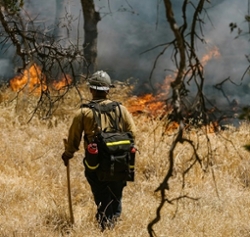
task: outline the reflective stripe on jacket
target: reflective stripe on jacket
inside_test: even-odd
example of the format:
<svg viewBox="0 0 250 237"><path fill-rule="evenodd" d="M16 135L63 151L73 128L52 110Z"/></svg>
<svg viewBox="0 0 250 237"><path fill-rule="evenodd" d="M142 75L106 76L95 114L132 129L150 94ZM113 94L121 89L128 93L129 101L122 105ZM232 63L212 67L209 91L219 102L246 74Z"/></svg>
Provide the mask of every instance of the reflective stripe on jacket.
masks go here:
<svg viewBox="0 0 250 237"><path fill-rule="evenodd" d="M84 107L78 110L75 115L69 130L68 138L68 142L65 151L67 155L72 155L79 150L79 146L82 139L83 135L87 138L84 141L84 149L86 149L89 141L91 142L98 130L94 119L92 109ZM136 128L132 116L124 105L120 105L121 113L121 119L119 123L119 128L123 131L130 131L135 139ZM101 120L102 128L110 128L111 124L110 125L110 120L108 116L102 113ZM100 102L99 103L103 104L107 104L113 101L107 99ZM120 113L118 107L116 108L118 117ZM114 112L111 112L111 115L114 119L115 115Z"/></svg>

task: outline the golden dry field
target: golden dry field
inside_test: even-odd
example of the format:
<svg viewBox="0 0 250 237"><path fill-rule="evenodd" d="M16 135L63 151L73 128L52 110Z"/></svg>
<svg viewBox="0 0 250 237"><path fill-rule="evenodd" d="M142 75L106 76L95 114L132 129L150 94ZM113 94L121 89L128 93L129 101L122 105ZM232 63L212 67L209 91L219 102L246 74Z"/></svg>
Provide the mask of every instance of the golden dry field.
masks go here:
<svg viewBox="0 0 250 237"><path fill-rule="evenodd" d="M69 212L66 169L61 159L61 155L64 150L63 139L67 137L67 133L75 110L79 107L80 103L75 89L70 90L51 119L41 120L36 116L28 123L32 110L36 105L37 97L21 93L18 98L13 100L16 94L7 88L2 90L0 96L0 109L1 113L0 122L0 154L1 158L0 173L0 237L95 237L99 236L118 237L143 237L148 236L147 226L155 217L160 200L160 194L154 191L159 185L165 176L168 168L168 153L174 137L175 130L166 131L163 120L153 118L147 113L137 113L134 117L138 130L136 139L140 152L137 156L135 182L128 183L124 191L122 217L113 230L107 230L101 233L95 221L95 206L89 186L84 177L84 168L82 164L83 150L81 149L70 162L71 190L75 223L71 227ZM174 174L170 180L170 189L166 191L166 198L173 199L183 196L187 196L171 203L166 202L161 212L161 220L154 226L155 236L162 237L245 237L250 236L250 155L242 146L250 142L250 125L246 122L237 128L229 126L227 130L207 134L201 129L191 129L185 132L184 136L193 140L199 154L202 159L202 167L197 163L184 177L183 173L190 164L193 153L188 143L178 144L174 154ZM118 85L110 94L110 98L121 102L127 106L129 99L129 86ZM90 99L90 94L83 85L80 90L83 98Z"/></svg>

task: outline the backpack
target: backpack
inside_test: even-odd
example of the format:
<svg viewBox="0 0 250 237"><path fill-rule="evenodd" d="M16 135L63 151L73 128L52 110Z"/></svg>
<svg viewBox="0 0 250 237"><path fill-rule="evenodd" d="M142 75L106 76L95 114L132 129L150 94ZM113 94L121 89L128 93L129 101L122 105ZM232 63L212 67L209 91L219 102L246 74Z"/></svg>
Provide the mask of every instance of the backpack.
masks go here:
<svg viewBox="0 0 250 237"><path fill-rule="evenodd" d="M124 132L119 129L119 122L122 118L120 104L114 100L113 102L106 104L102 104L91 102L88 104L84 104L80 107L86 107L90 108L93 112L93 116L98 127L98 132L92 142L88 142L89 146L87 147L92 149L86 149L86 154L85 159L87 164L92 164L92 167L97 167L95 170L100 181L134 181L134 172L135 154L136 150L134 146L134 140L131 132ZM111 124L111 128L102 128L101 123L101 116L104 112L109 118ZM109 112L114 111L115 117L113 118ZM97 145L95 152L93 152L93 145ZM118 110L119 112L119 117L118 114Z"/></svg>

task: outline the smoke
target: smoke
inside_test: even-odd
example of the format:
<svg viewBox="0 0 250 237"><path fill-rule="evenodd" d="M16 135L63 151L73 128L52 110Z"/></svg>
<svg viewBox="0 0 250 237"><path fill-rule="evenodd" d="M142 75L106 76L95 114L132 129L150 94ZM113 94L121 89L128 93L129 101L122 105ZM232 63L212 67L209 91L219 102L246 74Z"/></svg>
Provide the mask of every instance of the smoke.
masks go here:
<svg viewBox="0 0 250 237"><path fill-rule="evenodd" d="M141 1L135 0L118 0L114 1L106 0L95 1L96 9L101 13L102 19L98 24L98 68L107 71L111 76L113 80L118 80L123 81L129 78L134 78L138 82L137 92L147 92L151 90L149 79L156 58L163 49L163 47L156 47L175 39L166 19L165 7L162 0L155 1L145 0ZM237 84L241 84L241 76L248 65L245 55L249 53L249 37L246 36L235 39L237 32L230 32L229 23L236 22L244 31L248 30L244 17L247 13L248 0L216 0L207 5L207 12L209 17L204 18L205 24L203 33L206 44L202 44L197 40L198 55L202 57L215 47L220 51L220 57L216 58L211 58L204 67L207 86L212 95L216 96L221 93L211 87L228 77ZM55 19L56 9L56 0L44 1L34 0L30 2L27 8L31 15L36 17L36 21L39 22L48 29L48 32L53 31L55 25L60 21L61 25L60 34L72 42L76 42L78 35L80 35L80 46L83 42L83 21L80 0L75 0L61 1L60 7L62 11L60 15L60 19ZM162 82L175 68L171 59L171 51L167 51L159 60L152 76L152 81L154 86ZM230 85L225 86L229 93L235 98L240 99L249 97L241 92L246 91L250 83L248 74L243 82L244 89ZM175 17L180 26L182 23L182 19L181 6L182 0L172 0ZM187 12L190 24L193 11L191 6ZM4 61L5 66L0 59L0 67L7 69L6 60ZM2 70L1 78L7 75L2 72L12 70ZM149 50L155 47L155 50Z"/></svg>
<svg viewBox="0 0 250 237"><path fill-rule="evenodd" d="M109 71L115 79L121 80L131 77L139 78L137 92L146 92L149 88L149 77L156 58L163 48L162 46L146 53L142 53L156 46L173 40L173 35L166 20L165 9L163 1L145 1L129 0L129 7L124 0L114 2L109 1L112 14L105 16L99 24L98 54L99 56L99 67ZM223 95L212 86L218 83L229 77L233 83L228 82L223 85L223 89L230 97L230 99L245 100L248 95L242 93L248 86L250 77L247 74L242 82L241 77L249 64L246 59L245 55L249 54L249 36L243 36L236 39L237 34L237 30L230 32L229 24L234 21L244 31L248 31L248 25L244 22L244 18L247 13L248 0L218 0L206 5L208 15L204 19L205 23L203 33L206 43L202 44L197 40L197 44L198 54L201 58L217 47L221 57L211 58L204 67L207 92L211 93L211 97L215 97ZM155 69L152 79L155 85L165 79L170 73L169 69L175 69L170 57L171 51L167 51L160 59ZM182 25L181 0L172 1L175 17L179 25ZM99 1L99 6L104 6L101 10L109 12L109 8L104 4L108 1ZM189 8L187 16L191 24L192 8ZM123 12L116 11L122 5L128 10ZM235 86L234 83L243 86Z"/></svg>
<svg viewBox="0 0 250 237"><path fill-rule="evenodd" d="M102 11L107 13L111 8L112 14L105 16L99 24L98 54L99 56L99 67L109 71L115 79L121 80L131 77L138 78L139 84L137 92L141 91L146 92L149 88L149 77L157 55L162 51L163 47L159 47L154 50L142 53L156 46L170 41L174 38L166 19L165 8L162 1L145 1L129 0L129 7L124 0L117 0L115 3L110 1L110 9L104 4L108 1L99 1L99 7L103 6ZM198 54L201 58L217 47L221 57L212 58L204 65L207 92L211 92L215 96L222 94L212 87L230 76L230 80L239 85L243 83L245 88L249 81L249 75L245 77L242 83L241 78L248 65L245 55L249 53L249 37L246 36L235 39L238 31L230 32L229 23L236 22L241 29L247 31L247 25L244 21L244 16L247 15L247 0L240 1L236 0L219 0L206 5L207 9L208 17L204 18L205 23L203 32L206 43L202 44L197 39L197 44ZM160 59L155 69L152 79L155 85L165 79L170 73L169 69L175 69L170 57L171 51L167 51ZM242 99L242 88L234 86L232 83L225 83L223 87L230 95L233 99ZM175 17L178 25L182 25L182 15L180 7L183 1L179 0L172 1ZM191 24L192 11L189 7L187 16ZM122 5L128 10L121 12L117 11Z"/></svg>
<svg viewBox="0 0 250 237"><path fill-rule="evenodd" d="M214 85L223 81L224 79L229 78L230 80L223 84L223 88L230 101L236 100L239 104L247 104L249 100L249 96L248 94L250 83L250 78L249 73L242 79L243 74L249 65L249 63L246 58L246 55L249 55L250 51L249 42L250 34L234 38L238 35L237 29L230 33L229 23L237 23L237 26L244 32L248 32L248 25L243 18L248 14L248 0L241 1L231 0L221 1L221 3L212 8L208 11L213 25L207 23L205 29L205 34L208 47L217 46L221 56L215 60L209 61L205 68L205 73L208 84ZM210 88L210 96L214 96L214 98L221 98L222 94L217 91Z"/></svg>
<svg viewBox="0 0 250 237"><path fill-rule="evenodd" d="M113 9L114 13L103 18L103 19L99 24L99 39L98 44L99 66L109 70L116 80L123 80L129 77L138 78L142 83L147 82L155 60L161 49L149 50L153 47L167 42L170 38L171 31L166 23L162 2L157 9L157 2L147 1L129 1L130 6L123 4L127 1L118 1L112 2L110 8ZM159 81L164 78L164 70L162 67L161 71L156 73ZM115 11L115 9L120 9L122 5L125 12Z"/></svg>

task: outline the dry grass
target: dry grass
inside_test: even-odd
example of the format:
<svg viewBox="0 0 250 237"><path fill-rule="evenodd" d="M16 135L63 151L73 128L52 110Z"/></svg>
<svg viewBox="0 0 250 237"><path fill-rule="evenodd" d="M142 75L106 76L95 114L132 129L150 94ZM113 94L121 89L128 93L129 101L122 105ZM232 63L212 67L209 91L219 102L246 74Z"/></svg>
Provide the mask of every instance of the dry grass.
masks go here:
<svg viewBox="0 0 250 237"><path fill-rule="evenodd" d="M116 236L127 237L148 236L147 225L155 216L156 209L160 199L159 194L154 192L166 173L168 165L168 151L173 138L173 133L165 133L162 121L149 119L146 115L141 115L134 118L140 132L137 137L137 143L140 149L140 153L137 157L136 170L136 181L128 184L124 192L122 220L112 231L99 232L94 219L95 207L89 187L84 177L82 162L82 149L77 153L71 163L71 178L73 207L75 223L71 229L68 208L66 170L60 157L63 151L63 144L62 139L66 137L74 109L79 105L74 91L70 91L61 108L50 121L41 121L35 117L28 125L26 122L30 115L30 107L34 106L31 96L21 96L18 102L7 103L6 98L12 99L13 93L7 90L0 94L1 103L0 134L1 139L0 146L1 163L0 170L1 174L0 179L0 236L31 237L47 237L72 236L76 237L93 236ZM195 130L187 132L185 136L194 140L199 146L198 152L202 159L207 172L203 171L197 163L186 176L184 189L182 172L189 166L192 151L186 143L178 145L175 155L175 171L170 183L170 189L166 196L170 199L183 195L187 195L198 200L182 199L172 204L166 203L161 213L162 217L159 223L153 227L157 236L183 236L188 237L207 236L211 237L226 236L250 236L250 227L249 223L250 213L250 164L249 153L243 149L243 145L250 141L249 135L250 125L245 123L239 128L235 128L206 135L201 131ZM111 99L116 99L126 104L127 87L120 86L111 95ZM82 92L85 98L91 97L82 87ZM206 157L208 147L213 156Z"/></svg>

